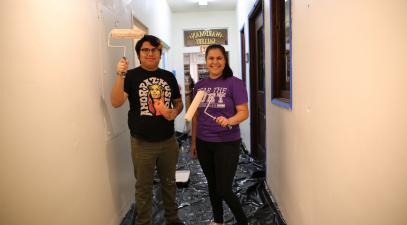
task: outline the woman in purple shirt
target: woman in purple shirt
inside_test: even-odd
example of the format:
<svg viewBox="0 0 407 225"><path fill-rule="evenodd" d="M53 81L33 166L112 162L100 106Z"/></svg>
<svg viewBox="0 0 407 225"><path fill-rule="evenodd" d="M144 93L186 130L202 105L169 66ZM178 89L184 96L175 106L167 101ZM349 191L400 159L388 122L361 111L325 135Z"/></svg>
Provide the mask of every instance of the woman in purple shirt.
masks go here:
<svg viewBox="0 0 407 225"><path fill-rule="evenodd" d="M211 45L206 50L205 57L207 67L209 71L209 77L198 82L194 88L194 95L200 90L206 91L206 93L195 114L192 123L192 141L191 152L193 159L197 155L203 171L207 179L210 198L214 218L212 224L220 225L224 223L223 218L223 200L229 206L236 220L238 225L248 225L247 218L238 199L232 190L232 184L236 171L239 157L241 140L240 133L239 124L248 118L248 101L247 92L244 83L239 79L233 76L233 73L228 63L226 52L224 47L220 45Z"/></svg>

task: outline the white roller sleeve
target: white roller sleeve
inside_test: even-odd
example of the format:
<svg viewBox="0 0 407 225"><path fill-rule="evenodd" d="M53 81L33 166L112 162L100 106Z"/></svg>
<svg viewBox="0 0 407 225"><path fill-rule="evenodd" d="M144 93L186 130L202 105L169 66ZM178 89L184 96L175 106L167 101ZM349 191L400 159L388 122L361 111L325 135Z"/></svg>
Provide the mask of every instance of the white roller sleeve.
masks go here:
<svg viewBox="0 0 407 225"><path fill-rule="evenodd" d="M142 31L131 29L113 29L112 28L111 33L112 38L117 39L137 39L142 38L144 34Z"/></svg>
<svg viewBox="0 0 407 225"><path fill-rule="evenodd" d="M205 91L199 90L201 91L198 91L194 98L185 115L185 120L190 121L191 121L204 96L205 96Z"/></svg>

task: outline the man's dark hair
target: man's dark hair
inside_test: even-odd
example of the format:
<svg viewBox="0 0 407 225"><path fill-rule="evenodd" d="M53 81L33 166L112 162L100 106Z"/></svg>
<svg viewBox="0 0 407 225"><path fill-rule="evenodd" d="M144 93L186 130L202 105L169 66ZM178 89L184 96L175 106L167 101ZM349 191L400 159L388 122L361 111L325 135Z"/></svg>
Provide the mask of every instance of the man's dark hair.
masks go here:
<svg viewBox="0 0 407 225"><path fill-rule="evenodd" d="M207 59L208 53L210 50L215 49L219 49L222 53L225 59L225 67L221 75L222 79L227 79L225 78L233 76L233 72L229 65L228 59L225 48L221 45L217 44L213 44L209 46L208 46L205 52L205 59Z"/></svg>
<svg viewBox="0 0 407 225"><path fill-rule="evenodd" d="M159 49L161 56L162 50L162 44L160 39L155 36L151 35L144 35L136 44L135 49L138 56L140 55L141 46L142 46L144 42L148 42L153 46Z"/></svg>

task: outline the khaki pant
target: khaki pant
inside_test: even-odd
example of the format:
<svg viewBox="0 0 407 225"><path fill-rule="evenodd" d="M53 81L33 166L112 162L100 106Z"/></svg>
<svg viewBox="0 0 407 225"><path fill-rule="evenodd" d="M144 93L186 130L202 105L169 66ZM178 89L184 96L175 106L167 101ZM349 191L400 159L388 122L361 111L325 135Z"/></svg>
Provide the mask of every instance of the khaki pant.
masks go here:
<svg viewBox="0 0 407 225"><path fill-rule="evenodd" d="M152 220L152 196L153 178L156 166L160 182L161 194L163 198L163 203L165 211L165 217L167 224L179 222L177 214L177 206L175 198L176 192L175 174L179 151L177 142L175 136L160 142L148 142L141 139L132 137L131 140L133 167L134 165L134 173L136 180L135 190L136 208L137 216L135 221L137 225L150 225Z"/></svg>

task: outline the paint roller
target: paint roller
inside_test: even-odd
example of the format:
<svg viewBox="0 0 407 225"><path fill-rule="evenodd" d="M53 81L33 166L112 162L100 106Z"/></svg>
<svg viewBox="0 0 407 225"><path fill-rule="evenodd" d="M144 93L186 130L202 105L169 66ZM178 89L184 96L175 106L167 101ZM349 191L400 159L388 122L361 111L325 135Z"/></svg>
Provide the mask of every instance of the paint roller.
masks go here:
<svg viewBox="0 0 407 225"><path fill-rule="evenodd" d="M126 46L120 45L112 45L111 43L111 39L139 39L143 37L144 33L144 32L140 30L130 29L113 29L109 32L108 39L108 47L112 47L121 48L123 49L123 57L126 58Z"/></svg>
<svg viewBox="0 0 407 225"><path fill-rule="evenodd" d="M206 93L204 92L206 91L199 90L195 96L192 102L185 115L185 120L190 122L192 119L202 100ZM204 111L205 114L210 117L214 120L216 120L216 117L212 115L207 112L208 107L214 100L215 99L211 96L209 96L209 101ZM228 124L227 127L230 131L232 128L232 126Z"/></svg>
<svg viewBox="0 0 407 225"><path fill-rule="evenodd" d="M111 42L111 38L116 39L141 39L139 38L143 37L144 33L143 31L131 29L113 29L109 32L108 39L108 47L121 48L123 49L123 58L126 59L126 46L122 45L112 45ZM122 76L126 75L124 74L126 73L122 73Z"/></svg>
<svg viewBox="0 0 407 225"><path fill-rule="evenodd" d="M185 117L185 120L190 122L192 119L202 100L205 95L205 91L199 90L195 96L186 113L184 119Z"/></svg>
<svg viewBox="0 0 407 225"><path fill-rule="evenodd" d="M207 112L208 108L211 104L213 101L214 103L214 97L215 96L211 95L207 98L209 98L208 101L208 103L204 111L204 115L205 114L210 117L214 120L216 120L216 117ZM230 131L232 128L232 126L228 124L227 127Z"/></svg>

